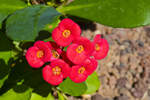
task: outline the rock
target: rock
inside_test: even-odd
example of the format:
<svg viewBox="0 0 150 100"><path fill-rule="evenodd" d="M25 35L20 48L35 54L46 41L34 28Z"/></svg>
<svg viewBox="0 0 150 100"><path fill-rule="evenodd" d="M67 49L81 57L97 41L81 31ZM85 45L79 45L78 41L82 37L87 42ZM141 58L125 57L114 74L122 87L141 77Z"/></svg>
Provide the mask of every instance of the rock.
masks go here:
<svg viewBox="0 0 150 100"><path fill-rule="evenodd" d="M144 93L143 94L142 90L137 89L133 92L133 96L137 98L142 98L142 97Z"/></svg>
<svg viewBox="0 0 150 100"><path fill-rule="evenodd" d="M126 50L121 50L120 53L121 56L125 55L127 53Z"/></svg>
<svg viewBox="0 0 150 100"><path fill-rule="evenodd" d="M144 47L144 42L143 42L139 40L137 40L138 44L140 47Z"/></svg>
<svg viewBox="0 0 150 100"><path fill-rule="evenodd" d="M129 100L129 97L125 95L121 95L123 96L119 96L118 99L119 100Z"/></svg>
<svg viewBox="0 0 150 100"><path fill-rule="evenodd" d="M132 53L132 48L128 47L126 49L125 47L125 52L128 53Z"/></svg>
<svg viewBox="0 0 150 100"><path fill-rule="evenodd" d="M117 80L117 86L121 88L125 87L127 79L124 77L123 77Z"/></svg>
<svg viewBox="0 0 150 100"><path fill-rule="evenodd" d="M125 64L121 62L120 61L120 66L119 64L120 68L125 67Z"/></svg>
<svg viewBox="0 0 150 100"><path fill-rule="evenodd" d="M104 99L101 95L97 94L95 96L94 94L91 98L91 100L104 100Z"/></svg>

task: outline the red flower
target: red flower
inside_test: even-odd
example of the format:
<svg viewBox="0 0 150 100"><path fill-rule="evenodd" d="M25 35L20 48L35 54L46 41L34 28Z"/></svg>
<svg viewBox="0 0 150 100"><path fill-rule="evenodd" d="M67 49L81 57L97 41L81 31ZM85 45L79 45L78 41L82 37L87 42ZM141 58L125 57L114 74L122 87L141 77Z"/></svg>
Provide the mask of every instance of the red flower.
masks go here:
<svg viewBox="0 0 150 100"><path fill-rule="evenodd" d="M86 59L82 65L83 66L84 66L89 76L90 75L96 70L96 69L98 65L98 63L96 59L94 58L89 58L87 59Z"/></svg>
<svg viewBox="0 0 150 100"><path fill-rule="evenodd" d="M28 62L31 67L35 68L39 68L40 67L46 62L50 61L51 55L51 50L47 44L43 41L39 41L35 42L34 46L30 47L27 51L26 55L25 55Z"/></svg>
<svg viewBox="0 0 150 100"><path fill-rule="evenodd" d="M59 46L54 42L46 42L46 43L49 47L51 50L52 55L50 59L50 61L52 61L60 58L60 53L61 55L62 51L60 47L61 46Z"/></svg>
<svg viewBox="0 0 150 100"><path fill-rule="evenodd" d="M66 51L62 51L61 56L61 58L71 66L75 65L68 59L68 58L66 54Z"/></svg>
<svg viewBox="0 0 150 100"><path fill-rule="evenodd" d="M70 19L69 18L65 18L67 19L64 19L60 22L58 27L55 28L52 33L52 37L55 42L59 45L62 46L66 46L70 44L73 40L79 37L80 37L81 31L81 30L78 24L77 24Z"/></svg>
<svg viewBox="0 0 150 100"><path fill-rule="evenodd" d="M71 61L75 64L80 64L91 55L94 49L93 50L94 47L92 43L86 38L81 37L77 39L67 48L67 56L69 59Z"/></svg>
<svg viewBox="0 0 150 100"><path fill-rule="evenodd" d="M44 80L50 84L55 85L59 85L63 80L65 78L70 74L70 68L68 64L62 60L60 59L56 59L58 60L53 60L50 65L45 66L42 71Z"/></svg>
<svg viewBox="0 0 150 100"><path fill-rule="evenodd" d="M94 58L89 58L85 60L83 64L79 65L73 66L69 76L71 80L75 82L75 83L79 83L83 82L87 79L88 75L90 75L96 70L98 63Z"/></svg>
<svg viewBox="0 0 150 100"><path fill-rule="evenodd" d="M88 74L84 66L76 65L77 66L72 66L71 71L69 77L73 82L78 83L84 82L87 78L88 76Z"/></svg>
<svg viewBox="0 0 150 100"><path fill-rule="evenodd" d="M93 42L95 47L95 49L92 55L96 58L94 59L98 59L99 60L105 58L107 56L109 48L109 45L107 41L108 40L102 39L100 35L96 35Z"/></svg>

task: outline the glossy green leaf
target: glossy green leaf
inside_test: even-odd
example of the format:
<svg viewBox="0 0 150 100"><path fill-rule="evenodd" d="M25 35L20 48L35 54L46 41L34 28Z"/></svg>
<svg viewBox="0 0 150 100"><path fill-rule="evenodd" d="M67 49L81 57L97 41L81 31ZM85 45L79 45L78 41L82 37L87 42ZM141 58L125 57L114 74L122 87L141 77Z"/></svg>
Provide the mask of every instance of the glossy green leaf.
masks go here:
<svg viewBox="0 0 150 100"><path fill-rule="evenodd" d="M100 85L100 79L99 81L98 76L96 72L95 72L89 76L88 77L86 81L85 82L87 86L87 89L85 93L83 94L90 94L94 93L99 89Z"/></svg>
<svg viewBox="0 0 150 100"><path fill-rule="evenodd" d="M50 32L51 33L54 29L55 28L57 27L60 22L60 19L58 17L57 19L52 22L53 23L49 23L45 26L44 30L46 30Z"/></svg>
<svg viewBox="0 0 150 100"><path fill-rule="evenodd" d="M25 2L24 2L21 0L13 0L13 3L12 0L0 0L0 28L1 26L1 22L10 14L17 10L25 7L26 6Z"/></svg>
<svg viewBox="0 0 150 100"><path fill-rule="evenodd" d="M16 85L16 86L12 88L2 95L0 96L0 100L30 100L32 90L25 85Z"/></svg>
<svg viewBox="0 0 150 100"><path fill-rule="evenodd" d="M69 79L71 78L69 78L65 79L59 86L58 89L59 89L63 92L73 96L79 96L83 94L87 89L87 87L85 83L84 82L80 83L75 83L71 80Z"/></svg>
<svg viewBox="0 0 150 100"><path fill-rule="evenodd" d="M42 40L46 42L50 41L54 41L52 38L51 34L55 27L56 28L60 22L59 16L57 19L56 17L56 21L55 19L52 23L49 23L46 25L45 26L43 30L43 31L40 32L38 38L35 39L37 40Z"/></svg>
<svg viewBox="0 0 150 100"><path fill-rule="evenodd" d="M6 22L6 30L7 36L8 36L12 39L18 41L34 41L37 36L38 36L38 32L42 30L45 26L46 25L49 23L51 23L57 19L57 17L61 14L57 12L54 8L48 6L40 5L36 5L38 6L34 6L28 7L24 9L17 11L8 18Z"/></svg>
<svg viewBox="0 0 150 100"><path fill-rule="evenodd" d="M34 93L32 93L32 95L30 99L31 100L55 100L51 93L46 97L42 97L41 95Z"/></svg>
<svg viewBox="0 0 150 100"><path fill-rule="evenodd" d="M114 27L134 27L146 25L150 24L150 0L85 0L73 0L75 1L66 6L58 8L58 9L60 12L87 19L98 22L102 24Z"/></svg>
<svg viewBox="0 0 150 100"><path fill-rule="evenodd" d="M55 27L56 28L57 27L60 21L59 17L58 16L55 20L54 19L52 23L48 23L47 26L46 24L43 30L39 32L39 36L35 39L38 40L42 40L46 42L49 41L54 41L52 38L51 34Z"/></svg>

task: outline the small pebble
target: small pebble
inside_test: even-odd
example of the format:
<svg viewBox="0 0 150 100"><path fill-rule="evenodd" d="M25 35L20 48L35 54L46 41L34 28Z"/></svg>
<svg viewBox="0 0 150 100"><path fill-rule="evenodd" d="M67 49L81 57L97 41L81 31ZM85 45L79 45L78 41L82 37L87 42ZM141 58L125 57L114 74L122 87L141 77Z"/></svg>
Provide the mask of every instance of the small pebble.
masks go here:
<svg viewBox="0 0 150 100"><path fill-rule="evenodd" d="M92 95L91 100L104 100L104 99L101 95L97 94L93 96Z"/></svg>
<svg viewBox="0 0 150 100"><path fill-rule="evenodd" d="M125 48L126 53L132 53L132 48L128 47L129 48Z"/></svg>
<svg viewBox="0 0 150 100"><path fill-rule="evenodd" d="M121 50L120 53L121 56L125 55L127 53L126 50Z"/></svg>
<svg viewBox="0 0 150 100"><path fill-rule="evenodd" d="M125 64L121 62L120 61L120 65L118 66L122 67L120 68L125 67Z"/></svg>
<svg viewBox="0 0 150 100"><path fill-rule="evenodd" d="M127 79L124 77L117 80L117 86L121 87L121 88L125 87Z"/></svg>
<svg viewBox="0 0 150 100"><path fill-rule="evenodd" d="M137 41L139 46L142 47L144 47L144 42L141 41L139 40Z"/></svg>
<svg viewBox="0 0 150 100"><path fill-rule="evenodd" d="M133 92L133 96L137 98L141 98L142 97L144 93L141 91L143 90L137 89Z"/></svg>

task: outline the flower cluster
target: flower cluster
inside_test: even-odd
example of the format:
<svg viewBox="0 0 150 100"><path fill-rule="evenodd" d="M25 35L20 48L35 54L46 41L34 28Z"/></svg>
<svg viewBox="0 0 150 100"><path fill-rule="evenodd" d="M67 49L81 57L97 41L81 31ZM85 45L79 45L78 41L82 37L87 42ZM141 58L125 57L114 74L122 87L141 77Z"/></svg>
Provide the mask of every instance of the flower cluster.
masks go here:
<svg viewBox="0 0 150 100"><path fill-rule="evenodd" d="M57 85L61 83L66 77L69 77L72 81L76 83L80 83L86 80L88 76L92 74L96 69L98 64L97 60L101 60L102 59L107 55L109 48L108 42L99 35L96 35L93 41L91 41L84 37L80 36L81 34L81 30L78 24L77 24L73 21L71 19L65 18L67 19L63 19L59 24L58 27L55 28L52 33L52 39L56 42L50 42L52 41L47 42L41 41L36 41L33 46L28 49L26 54L26 58L30 66L34 68L39 68L43 66L46 62L50 62L50 64L45 66L42 71L43 77L44 80L49 83L53 85ZM68 46L67 50L65 51L62 49L67 46Z"/></svg>

